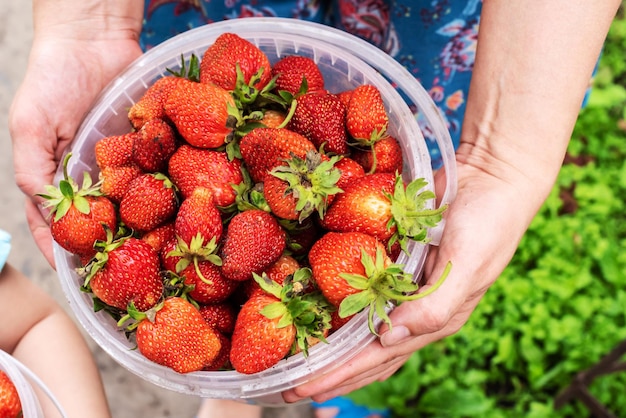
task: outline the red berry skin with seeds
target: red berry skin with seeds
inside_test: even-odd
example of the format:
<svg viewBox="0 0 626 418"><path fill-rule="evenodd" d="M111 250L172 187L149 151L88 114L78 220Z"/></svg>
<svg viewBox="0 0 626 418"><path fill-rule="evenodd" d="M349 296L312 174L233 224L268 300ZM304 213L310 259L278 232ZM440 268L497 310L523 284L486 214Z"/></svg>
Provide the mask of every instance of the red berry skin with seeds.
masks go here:
<svg viewBox="0 0 626 418"><path fill-rule="evenodd" d="M193 285L194 289L189 292L189 296L197 302L201 304L217 303L225 301L238 287L240 283L226 278L222 274L221 269L210 261L198 261L198 269L202 277L198 273L194 264L192 263L180 272L179 275L184 278L185 285Z"/></svg>
<svg viewBox="0 0 626 418"><path fill-rule="evenodd" d="M162 309L157 310L153 322L146 318L141 321L136 330L137 347L144 356L155 363L168 367L179 373L187 373L201 370L209 365L216 359L221 348L221 343L218 334L205 322L197 308L184 299L176 297L165 298Z"/></svg>
<svg viewBox="0 0 626 418"><path fill-rule="evenodd" d="M288 355L294 343L296 332L294 324L281 328L276 327L280 318L269 319L260 312L265 306L280 301L276 297L266 294L257 294L246 301L239 312L231 340L230 361L236 371L246 374L258 373L273 366Z"/></svg>
<svg viewBox="0 0 626 418"><path fill-rule="evenodd" d="M101 179L100 191L113 202L119 204L126 193L132 181L144 173L138 166L131 164L132 165L120 166L109 166L102 169L100 173L100 181Z"/></svg>
<svg viewBox="0 0 626 418"><path fill-rule="evenodd" d="M308 151L316 149L313 143L305 137L299 134L284 128L256 128L242 138L240 142L240 148L243 160L247 167L251 178L255 182L263 182L273 168L283 164L285 159L291 158L291 153L303 159L305 158Z"/></svg>
<svg viewBox="0 0 626 418"><path fill-rule="evenodd" d="M272 70L273 77L276 77L276 90L281 90L286 91L295 96L300 91L304 77L306 79L307 87L306 93L324 90L325 83L321 72L314 60L308 57L295 55L291 55L282 58L273 65Z"/></svg>
<svg viewBox="0 0 626 418"><path fill-rule="evenodd" d="M177 146L177 141L176 134L172 127L167 122L162 119L152 119L145 123L139 131L133 145L133 162L145 172L163 172L167 169L168 160L175 151Z"/></svg>
<svg viewBox="0 0 626 418"><path fill-rule="evenodd" d="M83 259L88 259L95 255L96 251L93 246L96 240L106 240L106 232L102 224L105 224L110 230L115 231L117 227L117 215L115 207L109 199L103 196L88 196L84 198L89 202L89 214L82 213L72 204L67 213L57 221L52 221L50 226L52 235L55 241L63 248L69 252L77 255Z"/></svg>
<svg viewBox="0 0 626 418"><path fill-rule="evenodd" d="M22 406L17 389L15 385L4 371L0 370L0 418L18 418L22 417Z"/></svg>
<svg viewBox="0 0 626 418"><path fill-rule="evenodd" d="M103 267L94 274L89 283L93 294L108 305L121 309L125 311L131 301L139 311L145 311L156 305L162 296L164 288L160 273L160 260L157 252L146 242L136 238L130 237L119 246L108 253L108 257Z"/></svg>
<svg viewBox="0 0 626 418"><path fill-rule="evenodd" d="M229 302L219 302L221 303L216 303L200 305L199 310L204 319L211 327L220 332L229 336L234 330L237 314L238 313L233 304Z"/></svg>
<svg viewBox="0 0 626 418"><path fill-rule="evenodd" d="M184 257L181 255L169 255L173 251L177 251L178 241L175 235L175 228L174 230L174 237L165 242L159 252L159 254L162 270L171 272L176 273L177 269L177 263Z"/></svg>
<svg viewBox="0 0 626 418"><path fill-rule="evenodd" d="M183 78L172 76L167 76L159 79L147 89L140 99L129 110L128 117L133 127L138 130L146 123L153 119L163 119L165 115L164 105L171 91L180 83L189 81Z"/></svg>
<svg viewBox="0 0 626 418"><path fill-rule="evenodd" d="M373 236L359 232L328 232L313 245L308 255L308 259L312 269L314 279L322 293L331 304L338 307L346 296L362 291L354 288L348 284L346 280L339 276L343 273L356 274L366 276L364 267L361 261L363 249L371 257L375 260L377 248L386 255L385 246ZM391 260L385 255L385 266L391 264Z"/></svg>
<svg viewBox="0 0 626 418"><path fill-rule="evenodd" d="M110 136L100 139L95 145L95 155L96 163L101 170L107 167L112 167L125 166L133 164L133 148L135 139L140 135L136 132L131 132L126 134Z"/></svg>
<svg viewBox="0 0 626 418"><path fill-rule="evenodd" d="M362 165L352 158L348 157L342 157L334 166L341 171L341 175L337 183L337 187L341 188L343 191L352 180L363 177L366 175L365 171Z"/></svg>
<svg viewBox="0 0 626 418"><path fill-rule="evenodd" d="M216 148L223 145L233 130L229 125L229 105L235 107L234 100L228 91L216 85L188 81L177 85L169 95L165 105L165 114L174 124L179 133L188 144L201 148Z"/></svg>
<svg viewBox="0 0 626 418"><path fill-rule="evenodd" d="M148 243L159 253L163 250L170 241L175 241L175 229L174 222L173 220L143 234L139 237L144 241Z"/></svg>
<svg viewBox="0 0 626 418"><path fill-rule="evenodd" d="M184 198L188 198L197 187L204 187L210 189L213 195L216 205L224 207L231 205L235 201L236 195L232 185L239 185L243 180L241 169L241 160L237 159L229 160L225 152L195 148L188 145L181 145L171 157L168 164L168 170L170 178L179 189L181 194Z"/></svg>
<svg viewBox="0 0 626 418"><path fill-rule="evenodd" d="M371 140L376 135L378 140L386 130L389 120L380 91L375 86L366 84L359 86L352 90L347 108L346 117L346 127L348 132L354 139L367 141Z"/></svg>
<svg viewBox="0 0 626 418"><path fill-rule="evenodd" d="M229 360L231 345L230 337L215 329L215 331L220 341L221 348L216 356L213 361L202 369L204 371L212 371L227 370L232 369L230 366L230 360Z"/></svg>
<svg viewBox="0 0 626 418"><path fill-rule="evenodd" d="M387 228L388 223L392 216L390 199L384 193L394 194L396 175L391 173L377 173L355 179L346 186L343 193L338 193L320 223L327 230L339 232L349 232L353 231L366 233L376 237L382 241L389 239L395 231L395 226Z"/></svg>
<svg viewBox="0 0 626 418"><path fill-rule="evenodd" d="M244 281L252 278L252 273L259 273L279 259L286 247L286 234L275 218L270 214L262 210L252 209L237 214L230 220L225 233L222 247L220 253L222 261L222 272L227 278L237 281Z"/></svg>
<svg viewBox="0 0 626 418"><path fill-rule="evenodd" d="M272 175L270 175L265 178L263 185L263 195L273 214L281 219L292 220L298 220L300 213L296 209L298 201L296 199L294 193L288 192L289 186L287 182Z"/></svg>
<svg viewBox="0 0 626 418"><path fill-rule="evenodd" d="M286 278L290 275L292 275L301 267L299 262L293 257L287 254L283 254L278 260L262 272L267 275L267 277L280 285L284 283ZM266 293L255 280L250 280L243 283L243 292L248 298L257 293L265 294Z"/></svg>
<svg viewBox="0 0 626 418"><path fill-rule="evenodd" d="M214 238L218 243L223 233L223 228L221 214L216 207L210 190L203 188L197 188L190 197L184 200L181 204L175 219L175 231L177 236L181 239L189 246L194 238L199 234L202 236L202 246L206 245Z"/></svg>
<svg viewBox="0 0 626 418"><path fill-rule="evenodd" d="M141 233L147 232L160 226L173 219L178 208L178 203L176 193L168 179L162 175L157 176L147 173L139 176L130 184L129 188L122 199L119 206L120 219L130 228Z"/></svg>
<svg viewBox="0 0 626 418"><path fill-rule="evenodd" d="M357 149L350 155L353 159L359 162L367 173L402 173L404 164L401 145L393 136L387 136L374 143L372 149Z"/></svg>
<svg viewBox="0 0 626 418"><path fill-rule="evenodd" d="M297 100L297 105L292 118L286 127L304 136L310 140L318 150L324 143L324 151L337 154L346 154L348 150L347 134L345 126L346 108L339 98L332 94L309 93L299 97Z"/></svg>
<svg viewBox="0 0 626 418"><path fill-rule="evenodd" d="M249 41L233 33L224 33L219 36L203 55L200 65L200 82L205 83L213 83L227 90L235 90L237 79L236 65L238 64L243 75L243 81L248 85L253 76L262 70L261 78L253 87L260 90L268 84L271 78L271 64L263 51Z"/></svg>

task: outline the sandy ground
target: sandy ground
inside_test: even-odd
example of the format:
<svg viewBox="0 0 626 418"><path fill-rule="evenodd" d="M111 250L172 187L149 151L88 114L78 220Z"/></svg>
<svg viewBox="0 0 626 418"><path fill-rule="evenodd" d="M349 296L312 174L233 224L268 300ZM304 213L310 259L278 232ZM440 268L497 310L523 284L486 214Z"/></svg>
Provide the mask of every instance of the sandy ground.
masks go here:
<svg viewBox="0 0 626 418"><path fill-rule="evenodd" d="M13 250L8 260L54 297L73 317L54 271L40 253L31 236L23 212L24 196L14 184L11 145L7 123L7 119L10 103L22 79L32 39L31 2L26 0L3 0L0 9L0 166L0 189L2 193L0 200L0 228L7 230L13 237ZM194 417L201 400L195 397L178 393L157 387L128 371L118 364L86 336L101 371L113 417L118 418L166 417L187 418ZM309 408L305 405L291 408L272 408L264 411L264 418L302 418L309 415Z"/></svg>

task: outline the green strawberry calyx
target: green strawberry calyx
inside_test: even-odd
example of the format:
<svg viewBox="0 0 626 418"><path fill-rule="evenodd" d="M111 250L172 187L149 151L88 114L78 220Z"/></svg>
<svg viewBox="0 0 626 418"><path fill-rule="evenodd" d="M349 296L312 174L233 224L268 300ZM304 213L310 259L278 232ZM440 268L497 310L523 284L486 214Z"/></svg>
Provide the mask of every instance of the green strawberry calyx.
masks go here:
<svg viewBox="0 0 626 418"><path fill-rule="evenodd" d="M132 301L128 305L127 310L127 314L123 316L118 320L117 325L120 328L124 328L126 331L131 332L137 328L142 321L147 320L153 323L155 322L157 312L161 310L164 306L164 300L161 300L160 302L151 308L145 311L140 311L137 309Z"/></svg>
<svg viewBox="0 0 626 418"><path fill-rule="evenodd" d="M187 79L196 82L200 82L200 60L197 55L191 54L188 61L185 59L183 54L181 54L180 65L180 70L174 70L166 67L166 71L174 76Z"/></svg>
<svg viewBox="0 0 626 418"><path fill-rule="evenodd" d="M417 293L420 287L417 283L412 280L412 275L404 271L402 265L393 263L385 267L385 257L382 249L377 249L374 259L363 249L361 261L365 269L365 275L346 273L339 274L349 285L360 292L349 295L341 303L339 307L339 317L345 318L360 312L368 307L368 326L372 334L379 336L375 328L374 313L392 329L392 325L386 309L390 302L398 303L420 299L430 294L439 288L449 273L452 263L448 263L441 276L435 284L425 291Z"/></svg>
<svg viewBox="0 0 626 418"><path fill-rule="evenodd" d="M341 176L340 170L335 167L335 163L342 157L334 156L324 162L319 152L310 150L303 159L292 154L291 158L286 160L286 164L275 167L270 173L288 184L285 194L292 193L296 201L295 209L299 215L298 219L301 223L316 211L322 220L325 214L329 197L343 191L336 185Z"/></svg>
<svg viewBox="0 0 626 418"><path fill-rule="evenodd" d="M111 229L106 224L102 224L106 234L106 240L96 240L94 243L94 248L98 251L85 267L80 270L80 273L86 277L82 286L82 291L91 292L90 285L90 281L96 274L100 270L107 264L109 257L109 253L121 246L126 240L132 237L132 234L117 237Z"/></svg>
<svg viewBox="0 0 626 418"><path fill-rule="evenodd" d="M201 261L209 261L218 266L222 266L222 260L217 254L218 245L216 237L212 237L207 244L203 245L204 241L203 235L199 232L192 239L189 245L181 238L177 236L177 243L175 248L166 254L166 257L170 257L177 256L182 258L176 263L176 273L179 273L193 263L195 272L202 281L208 284L213 283L203 275L198 264Z"/></svg>
<svg viewBox="0 0 626 418"><path fill-rule="evenodd" d="M405 187L401 176L396 173L396 178L393 195L385 193L391 204L391 211L392 215L386 227L391 228L395 226L396 230L388 242L389 249L397 241L399 242L402 250L408 254L407 244L409 239L418 242L425 243L429 243L428 232L429 228L435 227L441 220L443 216L443 212L447 209L447 205L443 205L436 209L426 209L426 201L436 198L435 193L429 190L422 190L429 183L423 178L418 178L412 181Z"/></svg>
<svg viewBox="0 0 626 418"><path fill-rule="evenodd" d="M286 278L282 286L268 277L264 272L261 276L253 272L253 278L264 291L280 300L270 304L261 309L261 314L270 319L280 318L278 324L278 328L294 325L296 330L296 339L292 352L299 350L303 352L304 356L308 356L308 350L311 345L311 338L327 343L325 336L331 326L331 313L334 309L317 288L313 287L312 272L309 268L301 268Z"/></svg>
<svg viewBox="0 0 626 418"><path fill-rule="evenodd" d="M80 187L74 179L70 177L67 170L67 165L73 153L68 153L65 157L63 163L63 173L64 177L59 183L58 187L51 185L45 185L45 193L37 194L37 196L44 198L43 206L50 209L50 216L54 215L54 221L58 221L61 218L68 212L72 205L80 212L87 215L90 211L90 206L86 197L90 197L101 196L100 187L100 183L93 184L92 179L87 171L84 172L82 185Z"/></svg>

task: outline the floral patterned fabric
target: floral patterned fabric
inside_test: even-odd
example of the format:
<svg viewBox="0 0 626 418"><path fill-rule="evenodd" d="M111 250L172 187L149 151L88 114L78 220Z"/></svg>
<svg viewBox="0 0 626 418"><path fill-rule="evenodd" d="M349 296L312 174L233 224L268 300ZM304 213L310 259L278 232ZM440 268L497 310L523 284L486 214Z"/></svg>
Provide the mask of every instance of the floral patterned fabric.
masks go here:
<svg viewBox="0 0 626 418"><path fill-rule="evenodd" d="M459 142L460 131L474 58L482 0L457 1L453 0L437 0L395 1L375 0L359 1L353 0L283 1L257 0L250 2L235 0L181 0L175 1L147 0L141 44L146 50L173 36L195 27L221 20L255 16L297 18L326 24L346 31L367 40L391 55L419 80L443 114L456 148ZM437 166L437 148L433 147L433 165Z"/></svg>

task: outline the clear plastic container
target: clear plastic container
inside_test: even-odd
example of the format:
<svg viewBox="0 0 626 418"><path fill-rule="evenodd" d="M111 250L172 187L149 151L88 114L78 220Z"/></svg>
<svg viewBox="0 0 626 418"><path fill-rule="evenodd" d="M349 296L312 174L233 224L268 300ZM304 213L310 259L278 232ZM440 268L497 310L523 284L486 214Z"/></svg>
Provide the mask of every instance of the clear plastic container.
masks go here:
<svg viewBox="0 0 626 418"><path fill-rule="evenodd" d="M391 133L401 142L406 162L405 176L409 179L424 177L433 188L433 171L427 146L412 109L420 112L434 134L443 159L445 174L445 189L436 191L443 204L451 203L456 194L456 175L453 145L443 119L427 93L411 74L392 58L367 42L341 31L318 24L283 18L247 18L223 21L194 29L169 40L150 50L136 61L105 89L83 122L71 147L73 155L68 167L69 175L79 179L86 170L96 179L98 174L94 153L94 144L103 137L129 132L128 109L155 80L167 74L166 68L175 69L180 67L181 53L186 59L192 54L201 57L208 46L222 33L231 32L251 41L266 53L272 63L284 56L296 54L313 58L322 70L328 91L338 92L366 83L376 85L381 92L390 118ZM78 264L75 258L55 244L55 260L63 289L76 316L89 334L104 350L130 371L157 385L177 392L211 398L231 399L267 406L284 404L280 392L318 377L342 365L361 351L374 337L368 330L366 312L362 312L328 339L329 344L318 344L311 349L307 359L301 354L287 358L268 370L252 375L241 374L234 371L200 372L181 374L147 360L128 341L112 319L104 313L93 313L91 297L79 290L81 281L74 269ZM409 256L402 254L398 260L410 272L419 278L429 246L412 243ZM437 245L444 222L430 232L431 245ZM59 170L57 180L63 175Z"/></svg>

